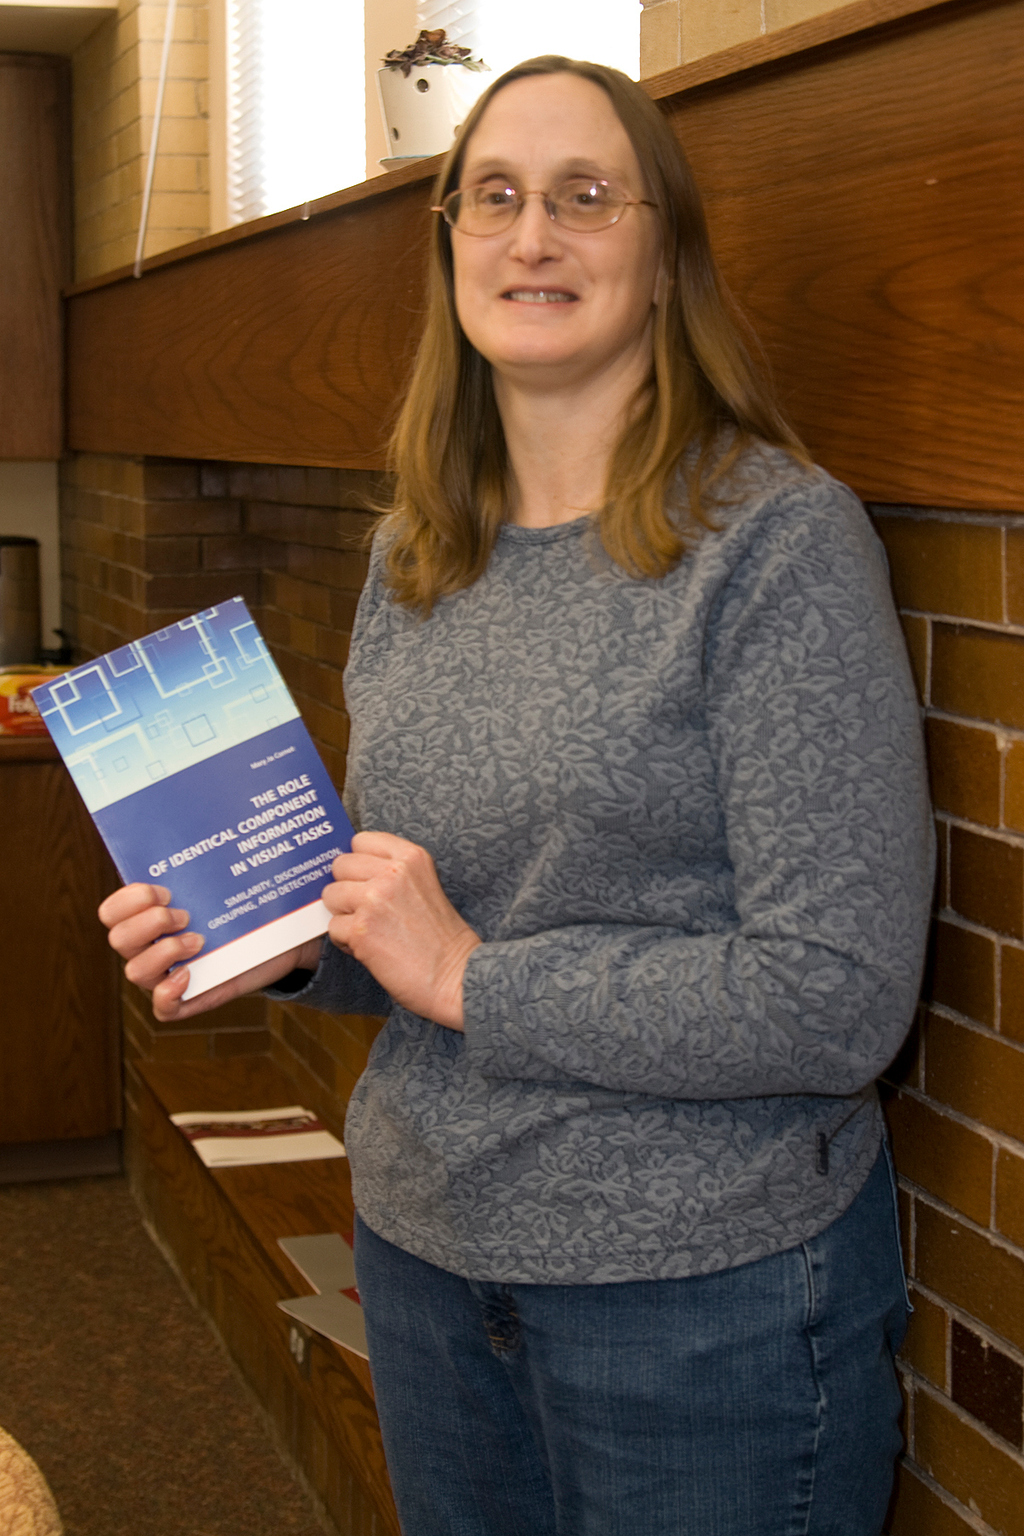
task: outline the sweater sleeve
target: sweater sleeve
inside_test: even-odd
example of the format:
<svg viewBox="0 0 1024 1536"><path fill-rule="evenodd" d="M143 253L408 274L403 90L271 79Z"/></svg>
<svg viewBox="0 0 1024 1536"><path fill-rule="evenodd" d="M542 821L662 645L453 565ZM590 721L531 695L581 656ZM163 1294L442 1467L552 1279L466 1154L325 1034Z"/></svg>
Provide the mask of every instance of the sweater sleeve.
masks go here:
<svg viewBox="0 0 1024 1536"><path fill-rule="evenodd" d="M918 994L932 889L933 844L918 707L879 543L855 497L837 488L810 513L781 505L759 527L722 586L702 633L706 718L735 884L735 923L727 931L704 933L623 924L575 925L479 946L469 958L464 984L465 1046L469 1061L484 1077L586 1083L626 1093L703 1100L791 1094L849 1095L866 1086L895 1055L909 1024Z"/></svg>
<svg viewBox="0 0 1024 1536"><path fill-rule="evenodd" d="M336 948L325 935L318 969L310 975L307 984L293 991L274 986L264 990L264 995L275 1001L294 1002L329 1012L374 1015L388 1015L392 1005L390 996L361 963Z"/></svg>

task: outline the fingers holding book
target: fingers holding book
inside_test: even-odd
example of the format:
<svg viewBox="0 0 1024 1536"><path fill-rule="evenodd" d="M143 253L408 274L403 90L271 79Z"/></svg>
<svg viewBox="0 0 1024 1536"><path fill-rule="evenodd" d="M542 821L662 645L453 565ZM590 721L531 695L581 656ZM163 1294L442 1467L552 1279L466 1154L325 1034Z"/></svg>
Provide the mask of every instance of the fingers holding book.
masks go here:
<svg viewBox="0 0 1024 1536"><path fill-rule="evenodd" d="M163 886L134 883L115 892L101 904L98 915L109 931L109 943L129 963L142 956L144 963L129 973L129 979L151 987L160 974L172 964L196 953L204 940L198 935L185 933L189 920L189 912L170 906L171 892Z"/></svg>
<svg viewBox="0 0 1024 1536"><path fill-rule="evenodd" d="M280 954L184 1003L181 998L189 983L188 961L199 953L205 940L198 934L188 931L189 912L170 906L171 894L164 886L134 883L116 891L99 906L99 918L108 929L109 943L125 961L125 976L134 984L152 993L153 1014L161 1022L181 1020L214 1008L234 998L270 985L297 967L309 945Z"/></svg>
<svg viewBox="0 0 1024 1536"><path fill-rule="evenodd" d="M201 935L187 932L189 912L170 906L171 892L164 886L133 883L115 892L101 904L98 915L109 931L109 943L125 961L125 976L135 984L154 993L154 1009L158 1017L165 1017L160 1008L170 1008L169 1018L182 1016L175 1006L188 983L188 973L182 964L196 955L204 944Z"/></svg>
<svg viewBox="0 0 1024 1536"><path fill-rule="evenodd" d="M352 838L352 851L333 860L334 882L321 893L323 903L333 915L327 934L335 945L361 962L396 1002L445 1027L462 1031L462 980L469 955L482 941L450 902L441 885L433 859L424 847L386 832L360 832Z"/></svg>

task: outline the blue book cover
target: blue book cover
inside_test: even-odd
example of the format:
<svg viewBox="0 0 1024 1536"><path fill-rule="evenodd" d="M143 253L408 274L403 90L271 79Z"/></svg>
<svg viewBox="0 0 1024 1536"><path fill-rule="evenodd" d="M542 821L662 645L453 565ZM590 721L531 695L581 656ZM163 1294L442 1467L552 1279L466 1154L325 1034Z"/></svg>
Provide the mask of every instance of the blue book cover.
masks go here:
<svg viewBox="0 0 1024 1536"><path fill-rule="evenodd" d="M191 976L184 998L191 998L267 959L326 932L331 916L319 898L334 858L351 847L352 827L289 692L242 598L235 597L82 665L32 690L32 696L124 882L153 882L170 888L173 905L190 911L190 929L204 936L204 947L189 965Z"/></svg>

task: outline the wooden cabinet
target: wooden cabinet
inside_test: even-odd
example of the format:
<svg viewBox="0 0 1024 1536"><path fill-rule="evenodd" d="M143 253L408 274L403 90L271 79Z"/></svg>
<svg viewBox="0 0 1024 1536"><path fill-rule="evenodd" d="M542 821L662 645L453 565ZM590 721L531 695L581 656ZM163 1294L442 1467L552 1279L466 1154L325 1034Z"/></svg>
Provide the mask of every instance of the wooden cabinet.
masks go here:
<svg viewBox="0 0 1024 1536"><path fill-rule="evenodd" d="M0 885L0 945L3 957L3 987L0 996L0 1179L11 1144L89 1142L109 1137L121 1124L118 966L96 916L97 904L119 881L75 787L49 739L1 737L0 742L0 845L3 851ZM75 1172L72 1158L51 1172Z"/></svg>
<svg viewBox="0 0 1024 1536"><path fill-rule="evenodd" d="M61 290L69 277L70 162L68 120L68 61L48 55L0 53L0 368L0 460L46 460L59 458L63 447Z"/></svg>

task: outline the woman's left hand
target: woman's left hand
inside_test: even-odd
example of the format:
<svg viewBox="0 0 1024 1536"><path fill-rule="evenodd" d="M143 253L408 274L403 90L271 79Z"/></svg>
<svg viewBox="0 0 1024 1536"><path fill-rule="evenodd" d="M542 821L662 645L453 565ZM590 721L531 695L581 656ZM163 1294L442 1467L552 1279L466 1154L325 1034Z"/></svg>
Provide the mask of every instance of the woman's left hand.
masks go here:
<svg viewBox="0 0 1024 1536"><path fill-rule="evenodd" d="M431 855L419 845L387 833L362 831L353 838L352 851L336 858L331 868L335 883L322 892L323 902L334 915L327 933L334 944L361 962L400 1005L439 1024L461 1031L463 1027L462 984L467 958L481 940L450 903L441 887Z"/></svg>

